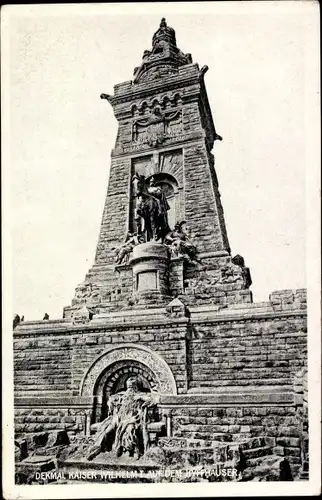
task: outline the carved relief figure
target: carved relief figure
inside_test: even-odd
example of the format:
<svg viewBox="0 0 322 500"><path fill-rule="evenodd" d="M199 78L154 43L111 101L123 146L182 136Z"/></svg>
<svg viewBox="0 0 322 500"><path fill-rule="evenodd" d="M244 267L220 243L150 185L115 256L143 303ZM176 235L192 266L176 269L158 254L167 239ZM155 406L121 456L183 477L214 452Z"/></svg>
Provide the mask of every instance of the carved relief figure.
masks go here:
<svg viewBox="0 0 322 500"><path fill-rule="evenodd" d="M134 121L133 126L133 141L145 142L149 144L150 146L155 147L163 142L167 138L168 134L169 123L173 120L176 120L181 117L181 111L175 111L171 113L163 113L158 105L152 111L151 115L142 119Z"/></svg>
<svg viewBox="0 0 322 500"><path fill-rule="evenodd" d="M115 261L116 264L119 264L128 262L129 258L130 255L134 247L139 244L144 242L143 236L140 234L128 232L124 243L119 246L116 250Z"/></svg>
<svg viewBox="0 0 322 500"><path fill-rule="evenodd" d="M137 378L131 376L126 383L126 390L110 397L107 403L108 407L108 417L100 423L92 425L92 429L97 429L97 432L94 444L88 453L87 459L92 460L100 453L106 451L109 443L113 442L111 447L118 457L125 453L132 457L136 453L138 459L144 454L149 444L147 424L147 409L157 404L158 400L158 395L154 393L148 393L139 391Z"/></svg>
<svg viewBox="0 0 322 500"><path fill-rule="evenodd" d="M101 297L99 288L97 285L85 280L85 281L78 285L75 290L75 295L72 304L75 305L85 303L97 303L101 301Z"/></svg>
<svg viewBox="0 0 322 500"><path fill-rule="evenodd" d="M221 271L222 276L221 277L221 283L239 283L244 284L247 289L250 286L252 282L249 269L248 267L245 267L244 260L240 255L236 255L232 260L231 264L222 268Z"/></svg>
<svg viewBox="0 0 322 500"><path fill-rule="evenodd" d="M197 249L191 238L187 233L184 228L186 221L182 221L176 223L173 231L171 231L167 234L165 238L164 243L170 247L171 253L173 257L183 256L190 261L194 261L196 258Z"/></svg>
<svg viewBox="0 0 322 500"><path fill-rule="evenodd" d="M157 186L153 177L151 179L147 187L145 181L145 176L141 175L135 174L133 178L133 184L134 194L136 197L136 204L134 217L137 228L137 232L141 237L144 233L147 242L152 240L162 242L165 236L170 230L168 222L167 212L170 208L165 195L160 186Z"/></svg>

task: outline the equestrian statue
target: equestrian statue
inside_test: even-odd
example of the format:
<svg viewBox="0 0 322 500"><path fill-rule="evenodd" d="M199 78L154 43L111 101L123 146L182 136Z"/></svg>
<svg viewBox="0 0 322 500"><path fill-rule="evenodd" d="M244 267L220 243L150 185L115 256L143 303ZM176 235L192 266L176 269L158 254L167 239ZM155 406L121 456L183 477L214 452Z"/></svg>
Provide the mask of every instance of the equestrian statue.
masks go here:
<svg viewBox="0 0 322 500"><path fill-rule="evenodd" d="M163 243L165 237L169 232L171 230L169 226L167 212L170 208L166 198L165 194L160 186L156 184L154 177L151 178L148 184L146 183L145 176L136 173L133 177L132 181L134 194L136 198L136 203L134 215L138 235L144 235L146 241L153 241Z"/></svg>

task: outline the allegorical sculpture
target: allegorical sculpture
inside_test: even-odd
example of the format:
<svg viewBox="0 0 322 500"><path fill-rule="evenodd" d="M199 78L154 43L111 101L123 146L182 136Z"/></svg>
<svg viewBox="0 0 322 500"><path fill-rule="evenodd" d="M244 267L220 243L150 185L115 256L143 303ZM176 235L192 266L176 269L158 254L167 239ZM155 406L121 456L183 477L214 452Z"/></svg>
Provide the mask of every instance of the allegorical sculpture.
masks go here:
<svg viewBox="0 0 322 500"><path fill-rule="evenodd" d="M87 455L87 460L92 460L99 454L105 451L115 451L117 458L126 452L131 458L136 454L138 459L144 454L148 447L149 441L147 425L148 423L147 410L158 403L158 395L154 393L140 392L138 386L138 380L134 377L130 377L126 383L126 390L111 396L107 402L108 408L108 416L100 423L92 425L92 430L97 429L95 441Z"/></svg>
<svg viewBox="0 0 322 500"><path fill-rule="evenodd" d="M170 247L172 257L176 257L181 256L185 258L189 261L193 261L197 259L196 258L197 249L191 238L184 229L184 225L186 224L186 221L176 222L174 229L167 234L163 242Z"/></svg>
<svg viewBox="0 0 322 500"><path fill-rule="evenodd" d="M164 242L163 241L165 237L170 231L168 220L167 212L170 208L166 198L165 194L160 186L156 185L154 178L153 176L147 185L145 180L145 176L136 173L133 178L133 187L134 195L136 198L136 204L134 217L137 229L137 235L144 236L146 241Z"/></svg>
<svg viewBox="0 0 322 500"><path fill-rule="evenodd" d="M144 243L144 239L142 235L143 234L140 234L128 232L124 243L119 246L116 250L115 259L115 263L118 265L127 263L129 259L129 257L132 251L135 246L141 243Z"/></svg>
<svg viewBox="0 0 322 500"><path fill-rule="evenodd" d="M181 117L181 112L177 110L173 112L166 113L161 111L160 107L157 106L153 109L152 114L147 117L136 120L133 125L133 130L132 132L134 141L138 141L139 137L143 136L143 142L145 142L151 146L155 147L165 141L168 136L169 130L168 130L170 122L177 119ZM144 130L145 134L141 134Z"/></svg>

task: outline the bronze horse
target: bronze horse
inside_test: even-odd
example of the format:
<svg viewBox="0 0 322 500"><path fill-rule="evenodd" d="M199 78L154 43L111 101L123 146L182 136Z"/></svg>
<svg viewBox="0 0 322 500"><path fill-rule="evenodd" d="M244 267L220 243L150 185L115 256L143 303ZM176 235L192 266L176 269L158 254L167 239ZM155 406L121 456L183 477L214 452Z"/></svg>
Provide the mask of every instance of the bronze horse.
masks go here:
<svg viewBox="0 0 322 500"><path fill-rule="evenodd" d="M142 236L145 232L146 241L155 241L162 242L166 235L170 230L168 223L167 212L170 208L167 202L165 195L160 186L156 185L153 177L151 178L148 186L146 185L145 176L143 175L135 174L132 179L134 194L137 198L134 216L137 229L137 234ZM143 218L144 225L141 223Z"/></svg>

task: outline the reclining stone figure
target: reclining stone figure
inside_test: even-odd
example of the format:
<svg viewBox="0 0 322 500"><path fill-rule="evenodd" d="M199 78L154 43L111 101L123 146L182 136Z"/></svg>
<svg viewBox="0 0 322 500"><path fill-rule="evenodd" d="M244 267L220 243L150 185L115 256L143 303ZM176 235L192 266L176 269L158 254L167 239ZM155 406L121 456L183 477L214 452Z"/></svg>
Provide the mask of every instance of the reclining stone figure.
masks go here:
<svg viewBox="0 0 322 500"><path fill-rule="evenodd" d="M115 262L118 265L127 262L132 251L135 246L139 244L144 242L144 240L142 236L135 233L128 232L124 243L122 244L116 249Z"/></svg>

